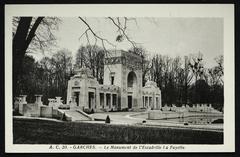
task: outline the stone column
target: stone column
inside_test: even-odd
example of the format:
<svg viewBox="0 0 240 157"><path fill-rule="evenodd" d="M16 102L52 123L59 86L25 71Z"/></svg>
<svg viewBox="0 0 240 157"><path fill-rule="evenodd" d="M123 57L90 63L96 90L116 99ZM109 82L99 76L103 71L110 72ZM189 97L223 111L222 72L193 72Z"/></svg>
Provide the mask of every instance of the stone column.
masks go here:
<svg viewBox="0 0 240 157"><path fill-rule="evenodd" d="M148 98L148 105L151 109L150 99L149 95Z"/></svg>
<svg viewBox="0 0 240 157"><path fill-rule="evenodd" d="M160 90L159 102L160 110L162 107L162 99L161 92Z"/></svg>
<svg viewBox="0 0 240 157"><path fill-rule="evenodd" d="M91 105L92 109L95 109L96 101L96 93L94 91L93 96L91 102L92 102Z"/></svg>
<svg viewBox="0 0 240 157"><path fill-rule="evenodd" d="M110 102L109 109L111 110L113 105L112 102L113 98L112 100L112 94L110 92Z"/></svg>
<svg viewBox="0 0 240 157"><path fill-rule="evenodd" d="M97 110L101 109L100 108L100 95L99 88L97 88L95 94L95 105Z"/></svg>
<svg viewBox="0 0 240 157"><path fill-rule="evenodd" d="M104 99L103 108L107 106L107 96L105 92L104 94Z"/></svg>
<svg viewBox="0 0 240 157"><path fill-rule="evenodd" d="M76 98L77 97L73 96L71 98L71 103L69 103L70 107L71 110L76 108L77 107Z"/></svg>
<svg viewBox="0 0 240 157"><path fill-rule="evenodd" d="M114 106L113 105L114 101L113 94L109 95L111 96L111 108L112 110Z"/></svg>
<svg viewBox="0 0 240 157"><path fill-rule="evenodd" d="M70 80L68 81L67 94L67 100L66 104L70 104L69 103L71 99L72 93L73 93L72 90L72 80ZM72 78L71 77L71 79L72 79Z"/></svg>
<svg viewBox="0 0 240 157"><path fill-rule="evenodd" d="M76 106L80 107L81 106L81 102L80 98L81 100L81 95L79 91L78 98L78 102L76 102L76 99L74 100L76 104Z"/></svg>
<svg viewBox="0 0 240 157"><path fill-rule="evenodd" d="M81 86L80 90L80 94L79 98L80 102L79 105L82 110L86 109L87 107L88 109L88 88L87 84L89 83L87 81L84 77L83 79L80 83L80 88Z"/></svg>
<svg viewBox="0 0 240 157"><path fill-rule="evenodd" d="M145 106L145 96L143 96L143 109Z"/></svg>
<svg viewBox="0 0 240 157"><path fill-rule="evenodd" d="M153 108L154 110L157 109L156 101L156 97L154 93L152 99Z"/></svg>
<svg viewBox="0 0 240 157"><path fill-rule="evenodd" d="M37 106L42 106L43 104L41 99L42 97L42 95L35 95L36 99L35 104L39 105Z"/></svg>

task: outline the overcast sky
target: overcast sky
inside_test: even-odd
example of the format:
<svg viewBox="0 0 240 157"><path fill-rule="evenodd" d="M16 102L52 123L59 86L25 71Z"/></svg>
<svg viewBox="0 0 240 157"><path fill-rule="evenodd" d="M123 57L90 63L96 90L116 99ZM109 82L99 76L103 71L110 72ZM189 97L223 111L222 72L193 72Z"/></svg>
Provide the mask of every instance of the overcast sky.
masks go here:
<svg viewBox="0 0 240 157"><path fill-rule="evenodd" d="M137 24L134 20L127 23L127 33L131 39L140 44L152 55L158 53L164 55L168 55L172 57L178 56L182 56L200 52L203 54L206 66L209 67L216 65L214 58L222 54L223 54L223 19L219 18L136 18ZM80 45L86 45L86 39L84 35L80 40L79 38L86 29L87 28L81 20L76 17L71 18L61 18L62 22L59 26L59 30L55 32L57 40L58 49L65 48L70 50L74 57ZM118 33L111 21L105 18L87 18L86 20L95 32L100 36L107 39L116 45L118 49L128 50L132 45L126 41L120 42L114 42ZM106 45L107 48L112 49L113 47L107 44ZM94 44L94 40L90 41ZM101 45L100 41L98 45Z"/></svg>

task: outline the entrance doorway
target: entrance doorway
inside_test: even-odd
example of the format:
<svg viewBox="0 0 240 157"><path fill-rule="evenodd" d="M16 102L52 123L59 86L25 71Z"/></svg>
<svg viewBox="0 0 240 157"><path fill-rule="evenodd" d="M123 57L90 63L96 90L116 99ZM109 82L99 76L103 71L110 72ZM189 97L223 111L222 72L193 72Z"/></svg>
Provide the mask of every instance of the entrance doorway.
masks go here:
<svg viewBox="0 0 240 157"><path fill-rule="evenodd" d="M89 102L88 100L89 104L89 109L96 107L94 105L94 92L89 92L88 97L89 95Z"/></svg>
<svg viewBox="0 0 240 157"><path fill-rule="evenodd" d="M128 96L128 108L131 109L132 107L132 96Z"/></svg>
<svg viewBox="0 0 240 157"><path fill-rule="evenodd" d="M100 93L100 105L103 109L104 107L104 101L105 97L104 99L104 93Z"/></svg>
<svg viewBox="0 0 240 157"><path fill-rule="evenodd" d="M79 105L79 98L80 92L74 92L75 101L77 105L78 107Z"/></svg>

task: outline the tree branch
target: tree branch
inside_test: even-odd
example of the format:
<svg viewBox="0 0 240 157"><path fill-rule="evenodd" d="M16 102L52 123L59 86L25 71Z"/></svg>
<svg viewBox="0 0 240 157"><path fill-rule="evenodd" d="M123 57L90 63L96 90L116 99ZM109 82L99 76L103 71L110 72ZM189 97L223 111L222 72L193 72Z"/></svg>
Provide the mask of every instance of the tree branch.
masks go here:
<svg viewBox="0 0 240 157"><path fill-rule="evenodd" d="M114 47L117 47L115 45L110 42L106 39L103 38L99 36L95 33L87 22L81 17L78 18L87 26L89 31L97 38L102 41L103 44L104 40L106 42L110 45Z"/></svg>
<svg viewBox="0 0 240 157"><path fill-rule="evenodd" d="M39 25L43 19L45 17L38 17L31 29L27 37L26 42L25 49L27 49L30 43L35 36L35 33Z"/></svg>
<svg viewBox="0 0 240 157"><path fill-rule="evenodd" d="M119 26L114 20L113 18L109 17L107 18L110 19L115 26L120 30L121 30L121 32L124 36L133 46L134 47L136 47L136 43L129 38L124 29Z"/></svg>

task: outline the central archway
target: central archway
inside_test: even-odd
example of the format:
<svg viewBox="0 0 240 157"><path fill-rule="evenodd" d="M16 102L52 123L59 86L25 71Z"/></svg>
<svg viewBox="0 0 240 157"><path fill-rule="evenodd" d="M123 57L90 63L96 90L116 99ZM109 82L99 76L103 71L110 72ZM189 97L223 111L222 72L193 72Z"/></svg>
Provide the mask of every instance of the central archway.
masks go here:
<svg viewBox="0 0 240 157"><path fill-rule="evenodd" d="M135 84L136 86L137 81L137 77L135 73L136 72L131 71L128 75L127 80L127 87L134 87Z"/></svg>
<svg viewBox="0 0 240 157"><path fill-rule="evenodd" d="M135 95L137 88L136 90L137 86L137 77L135 73L136 72L130 71L132 72L129 72L127 79L128 95L128 100L127 98L128 103L128 107L130 110L133 106L134 102L133 100L135 99Z"/></svg>

